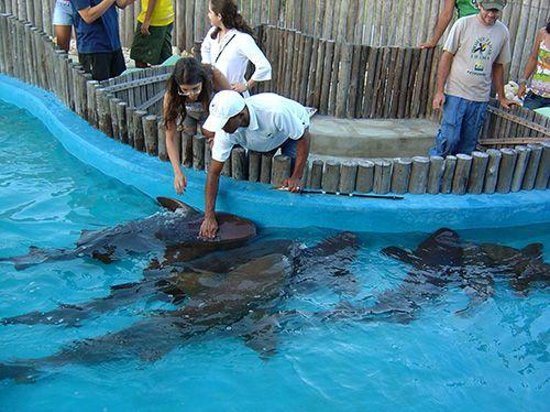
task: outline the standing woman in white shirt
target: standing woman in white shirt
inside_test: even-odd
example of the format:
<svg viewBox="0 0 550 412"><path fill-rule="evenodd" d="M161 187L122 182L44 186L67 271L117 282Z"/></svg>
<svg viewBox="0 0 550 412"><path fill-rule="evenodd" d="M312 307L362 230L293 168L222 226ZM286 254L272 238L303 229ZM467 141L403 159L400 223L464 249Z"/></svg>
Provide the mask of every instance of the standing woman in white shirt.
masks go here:
<svg viewBox="0 0 550 412"><path fill-rule="evenodd" d="M246 97L250 94L247 92L254 87L257 82L270 80L272 69L270 63L255 42L253 36L253 31L238 12L236 4L231 0L210 0L208 16L213 27L209 31L202 44L201 50L202 62L213 65L222 72L231 84L232 89ZM250 79L244 78L249 60L256 67Z"/></svg>

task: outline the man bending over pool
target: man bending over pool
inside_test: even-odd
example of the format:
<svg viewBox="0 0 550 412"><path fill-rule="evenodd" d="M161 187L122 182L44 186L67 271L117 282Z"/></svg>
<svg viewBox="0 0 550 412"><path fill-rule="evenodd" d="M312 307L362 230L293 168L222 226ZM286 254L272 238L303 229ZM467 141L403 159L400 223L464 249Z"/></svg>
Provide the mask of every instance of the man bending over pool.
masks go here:
<svg viewBox="0 0 550 412"><path fill-rule="evenodd" d="M200 236L206 238L214 238L219 227L215 215L215 204L218 190L219 178L225 161L230 157L233 146L238 144L246 149L261 152L272 152L281 147L282 155L287 155L293 160L294 168L291 176L282 183L290 192L298 192L309 152L309 116L305 108L297 102L272 93L264 93L245 98L235 91L225 90L216 94L209 105L209 115L202 128L215 133L214 137L208 141L212 149L212 161L209 165L205 193L205 217L200 229Z"/></svg>

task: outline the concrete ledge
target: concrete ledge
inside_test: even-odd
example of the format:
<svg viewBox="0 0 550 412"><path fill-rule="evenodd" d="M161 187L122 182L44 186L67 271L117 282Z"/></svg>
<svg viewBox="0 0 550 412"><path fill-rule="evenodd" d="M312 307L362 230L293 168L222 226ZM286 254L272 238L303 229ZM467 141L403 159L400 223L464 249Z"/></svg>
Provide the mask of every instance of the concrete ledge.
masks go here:
<svg viewBox="0 0 550 412"><path fill-rule="evenodd" d="M337 119L332 117L316 115L312 119L310 130L312 138L311 145L311 152L316 155L337 157L358 158L410 157L420 155L426 155L429 148L433 145L434 139L439 127L438 123L425 119L396 119L388 120L366 119Z"/></svg>

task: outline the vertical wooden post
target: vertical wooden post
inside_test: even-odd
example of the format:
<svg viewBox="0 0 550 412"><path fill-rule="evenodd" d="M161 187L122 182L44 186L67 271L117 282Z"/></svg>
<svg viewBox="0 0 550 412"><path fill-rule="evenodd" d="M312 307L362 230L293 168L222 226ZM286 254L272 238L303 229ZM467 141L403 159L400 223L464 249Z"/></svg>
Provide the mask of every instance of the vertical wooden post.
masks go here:
<svg viewBox="0 0 550 412"><path fill-rule="evenodd" d="M231 153L232 177L237 180L247 180L248 176L247 174L248 168L247 162L246 153L245 149L241 147L234 147Z"/></svg>
<svg viewBox="0 0 550 412"><path fill-rule="evenodd" d="M309 176L309 186L313 189L320 189L322 180L324 163L320 160L314 160L311 166L311 170Z"/></svg>
<svg viewBox="0 0 550 412"><path fill-rule="evenodd" d="M329 192L334 193L338 192L339 187L340 175L340 164L335 161L330 160L325 162L325 167L322 178L321 185L323 192Z"/></svg>
<svg viewBox="0 0 550 412"><path fill-rule="evenodd" d="M373 189L374 193L379 194L385 194L389 192L391 184L392 164L388 161L382 160L378 160L374 162L374 180Z"/></svg>
<svg viewBox="0 0 550 412"><path fill-rule="evenodd" d="M470 173L472 161L472 156L464 154L456 154L457 163L453 180L452 187L452 193L455 194L461 195L465 194L467 189Z"/></svg>
<svg viewBox="0 0 550 412"><path fill-rule="evenodd" d="M133 147L139 151L144 152L145 150L145 145L143 125L142 119L147 115L147 112L143 110L135 110L133 113L132 123L132 127L134 132L133 139Z"/></svg>
<svg viewBox="0 0 550 412"><path fill-rule="evenodd" d="M485 152L488 154L489 158L485 179L484 188L484 193L489 194L495 193L496 189L500 166L501 161L502 157L502 153L498 150L493 149L489 149Z"/></svg>
<svg viewBox="0 0 550 412"><path fill-rule="evenodd" d="M261 183L269 184L271 181L272 167L273 157L271 154L265 153L263 155L262 153L260 179Z"/></svg>
<svg viewBox="0 0 550 412"><path fill-rule="evenodd" d="M197 133L193 138L192 145L193 151L192 149L193 155L193 162L192 162L194 170L204 170L205 166L205 147L206 141L205 137Z"/></svg>
<svg viewBox="0 0 550 412"><path fill-rule="evenodd" d="M157 132L158 136L158 155L159 159L163 161L167 161L168 159L167 151L166 146L166 135L165 130L164 119L160 118L158 122L158 128Z"/></svg>
<svg viewBox="0 0 550 412"><path fill-rule="evenodd" d="M248 180L252 182L259 182L260 180L261 162L262 156L261 152L249 151L248 174Z"/></svg>
<svg viewBox="0 0 550 412"><path fill-rule="evenodd" d="M391 187L391 191L395 193L402 194L407 192L409 187L409 180L411 176L411 171L412 163L411 159L405 158L399 158L394 161Z"/></svg>
<svg viewBox="0 0 550 412"><path fill-rule="evenodd" d="M474 151L472 154L472 165L468 187L468 193L478 194L482 193L484 184L485 176L489 160L489 155L484 152Z"/></svg>
<svg viewBox="0 0 550 412"><path fill-rule="evenodd" d="M550 143L544 142L542 145L542 151L541 160L539 166L535 183L535 188L540 190L547 189L550 176Z"/></svg>
<svg viewBox="0 0 550 412"><path fill-rule="evenodd" d="M442 179L445 168L445 159L440 156L430 156L430 162L428 180L427 189L427 193L432 194L436 194L440 193L441 188L442 184Z"/></svg>
<svg viewBox="0 0 550 412"><path fill-rule="evenodd" d="M530 154L528 164L526 170L522 187L523 190L532 190L534 187L542 153L542 147L537 144L529 144L528 147L530 150Z"/></svg>
<svg viewBox="0 0 550 412"><path fill-rule="evenodd" d="M351 194L355 189L357 173L357 164L353 162L345 162L341 164L340 175L340 179L338 191L342 194Z"/></svg>
<svg viewBox="0 0 550 412"><path fill-rule="evenodd" d="M451 192L453 179L456 167L457 157L453 155L448 155L445 160L445 167L442 178L441 185L441 190L440 188L441 193L447 194Z"/></svg>
<svg viewBox="0 0 550 412"><path fill-rule="evenodd" d="M408 192L415 194L423 194L427 192L428 181L430 169L430 160L428 157L420 156L415 156L412 160L412 169L410 178L410 182L408 186Z"/></svg>
<svg viewBox="0 0 550 412"><path fill-rule="evenodd" d="M499 171L496 190L499 193L507 193L510 191L517 155L516 150L505 148L500 150L502 155L502 159Z"/></svg>
<svg viewBox="0 0 550 412"><path fill-rule="evenodd" d="M158 155L158 134L157 115L147 115L143 117L142 122L144 133L145 149L147 154L154 156Z"/></svg>
<svg viewBox="0 0 550 412"><path fill-rule="evenodd" d="M371 192L373 188L374 178L374 163L371 161L361 161L358 166L357 178L356 187L356 191L363 193L367 193Z"/></svg>
<svg viewBox="0 0 550 412"><path fill-rule="evenodd" d="M278 187L282 186L284 180L290 177L291 169L291 161L290 157L283 155L278 155L273 158L272 171L271 181L272 185Z"/></svg>
<svg viewBox="0 0 550 412"><path fill-rule="evenodd" d="M517 192L521 190L529 159L530 149L525 146L516 146L515 149L517 153L517 159L515 168L512 179L511 190L513 192Z"/></svg>

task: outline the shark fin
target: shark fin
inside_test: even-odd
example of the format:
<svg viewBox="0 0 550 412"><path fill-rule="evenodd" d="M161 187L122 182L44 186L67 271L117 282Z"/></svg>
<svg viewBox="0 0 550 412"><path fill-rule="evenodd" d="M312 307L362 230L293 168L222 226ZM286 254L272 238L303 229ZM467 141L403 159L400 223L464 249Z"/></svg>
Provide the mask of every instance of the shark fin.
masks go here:
<svg viewBox="0 0 550 412"><path fill-rule="evenodd" d="M412 251L393 246L383 248L382 252L384 255L408 264L413 265L418 263L418 259L416 255Z"/></svg>
<svg viewBox="0 0 550 412"><path fill-rule="evenodd" d="M266 360L270 358L276 353L277 345L277 331L279 327L279 323L275 314L265 316L263 311L259 311L252 314L253 322L253 326L249 329L242 336L246 345L247 346L255 351L260 357L262 359Z"/></svg>
<svg viewBox="0 0 550 412"><path fill-rule="evenodd" d="M521 249L522 254L536 260L542 261L543 253L543 244L541 243L532 243L522 248L524 249Z"/></svg>
<svg viewBox="0 0 550 412"><path fill-rule="evenodd" d="M163 207L171 211L175 211L178 209L182 209L186 216L191 216L201 214L199 210L192 207L179 200L171 198L163 197L157 197L156 199L159 204Z"/></svg>

